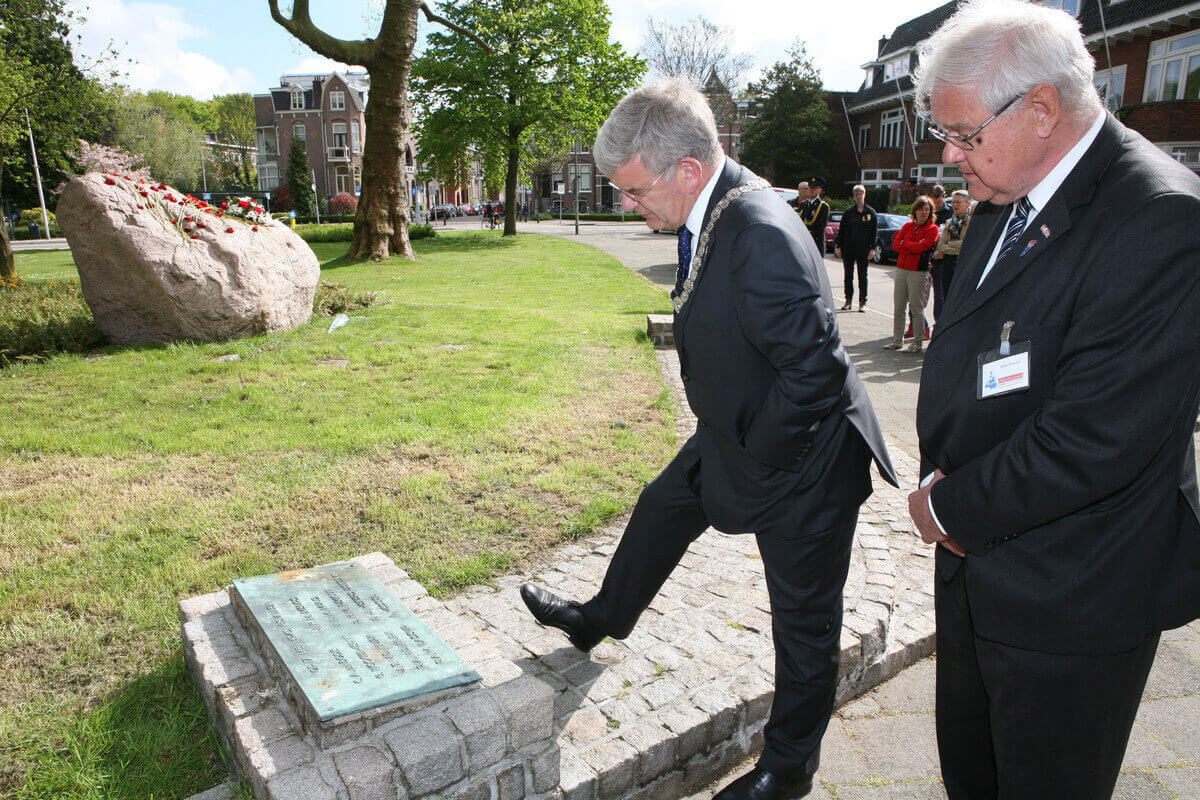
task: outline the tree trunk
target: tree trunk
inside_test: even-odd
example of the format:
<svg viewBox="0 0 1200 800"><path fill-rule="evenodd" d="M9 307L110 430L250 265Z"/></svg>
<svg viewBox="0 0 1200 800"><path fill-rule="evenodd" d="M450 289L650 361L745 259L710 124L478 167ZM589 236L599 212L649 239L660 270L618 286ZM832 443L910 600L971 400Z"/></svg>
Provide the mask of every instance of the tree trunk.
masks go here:
<svg viewBox="0 0 1200 800"><path fill-rule="evenodd" d="M14 256L10 241L7 232L6 224L0 220L0 279L11 282L15 282L18 278L15 266Z"/></svg>
<svg viewBox="0 0 1200 800"><path fill-rule="evenodd" d="M361 192L355 218L354 237L349 253L351 258L379 260L394 255L415 259L408 233L411 204L410 177L406 171L406 154L411 138L411 119L408 102L413 47L416 41L419 5L412 4L404 19L405 28L397 47L382 54L368 68L371 85L365 116L366 120Z"/></svg>
<svg viewBox="0 0 1200 800"><path fill-rule="evenodd" d="M516 196L518 183L520 150L519 141L519 132L511 127L509 133L507 163L505 186L505 219L504 236L516 236Z"/></svg>

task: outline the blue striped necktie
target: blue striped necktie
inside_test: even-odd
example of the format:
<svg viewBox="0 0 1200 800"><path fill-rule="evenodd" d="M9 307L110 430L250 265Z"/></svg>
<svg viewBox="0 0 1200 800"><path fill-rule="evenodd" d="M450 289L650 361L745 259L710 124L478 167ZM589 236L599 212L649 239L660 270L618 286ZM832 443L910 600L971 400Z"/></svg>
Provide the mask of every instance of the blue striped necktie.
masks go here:
<svg viewBox="0 0 1200 800"><path fill-rule="evenodd" d="M1019 240L1026 226L1028 214L1032 207L1027 197L1022 197L1018 203L1014 214L1009 222L1006 230L1004 243L995 263L1000 263Z"/></svg>
<svg viewBox="0 0 1200 800"><path fill-rule="evenodd" d="M692 232L684 225L678 231L678 266L674 294L679 295L682 291L684 283L688 277L692 254L691 244L692 240Z"/></svg>

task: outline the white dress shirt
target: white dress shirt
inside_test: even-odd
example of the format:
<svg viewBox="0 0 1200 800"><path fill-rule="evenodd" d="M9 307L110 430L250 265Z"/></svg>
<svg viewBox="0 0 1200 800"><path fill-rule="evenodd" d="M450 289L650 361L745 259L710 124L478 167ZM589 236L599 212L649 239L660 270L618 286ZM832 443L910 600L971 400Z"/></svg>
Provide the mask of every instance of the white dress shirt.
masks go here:
<svg viewBox="0 0 1200 800"><path fill-rule="evenodd" d="M1055 166L1026 196L1031 206L1026 219L1026 229L1030 226L1040 212L1051 199L1097 137L1106 119L1106 114L1102 112L1097 117L1087 131L1073 147ZM982 273L976 288L980 287L995 264L1006 237L1002 232ZM927 500L930 513L942 534L948 535L937 515L932 503L932 494ZM925 488L932 480L934 474L931 473L922 478L920 486ZM1016 211L1016 202L1013 207L1002 231L1006 231L1008 225Z"/></svg>
<svg viewBox="0 0 1200 800"><path fill-rule="evenodd" d="M1096 139L1106 118L1106 113L1100 113L1082 138L1026 196L1031 208L1026 218L1026 229L1032 224L1040 210L1044 208L1070 173L1078 164L1086 151ZM1002 232L995 245L977 285L978 289L995 264L1006 237ZM1009 223L1016 212L1016 202L1013 207L1002 231L1006 231Z"/></svg>
<svg viewBox="0 0 1200 800"><path fill-rule="evenodd" d="M708 205L717 183L724 169L726 156L722 154L713 175L705 185L692 208L686 221L685 226L691 234L691 255L694 260L699 237Z"/></svg>

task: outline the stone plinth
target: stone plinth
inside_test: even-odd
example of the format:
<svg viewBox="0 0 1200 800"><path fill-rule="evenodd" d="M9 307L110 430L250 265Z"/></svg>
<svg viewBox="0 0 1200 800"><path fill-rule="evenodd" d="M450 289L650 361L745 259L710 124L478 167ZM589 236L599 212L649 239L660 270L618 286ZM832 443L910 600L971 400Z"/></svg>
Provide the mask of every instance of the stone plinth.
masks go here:
<svg viewBox="0 0 1200 800"><path fill-rule="evenodd" d="M674 347L673 322L673 315L647 315L647 335L657 348Z"/></svg>
<svg viewBox="0 0 1200 800"><path fill-rule="evenodd" d="M481 670L482 679L476 684L451 688L327 719L314 710L243 603L232 603L228 589L180 602L185 657L235 771L248 782L259 800L471 798L543 798L553 792L559 784L559 752L553 740L553 689L510 661L476 647L472 664ZM423 622L457 649L467 650L478 630L462 624L381 553L352 560L371 572L393 595L417 611Z"/></svg>

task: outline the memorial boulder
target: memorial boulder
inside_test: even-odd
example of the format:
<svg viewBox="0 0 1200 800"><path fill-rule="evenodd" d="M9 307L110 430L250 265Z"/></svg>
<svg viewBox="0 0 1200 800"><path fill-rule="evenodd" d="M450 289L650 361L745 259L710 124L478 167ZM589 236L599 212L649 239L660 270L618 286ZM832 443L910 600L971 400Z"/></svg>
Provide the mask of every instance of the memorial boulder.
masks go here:
<svg viewBox="0 0 1200 800"><path fill-rule="evenodd" d="M95 172L71 180L62 193L56 212L80 275L81 289L101 333L113 343L161 342L177 340L216 341L288 330L309 321L320 270L315 254L290 228L276 222L248 200L214 207L162 184L149 183L132 176Z"/></svg>

